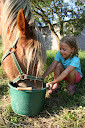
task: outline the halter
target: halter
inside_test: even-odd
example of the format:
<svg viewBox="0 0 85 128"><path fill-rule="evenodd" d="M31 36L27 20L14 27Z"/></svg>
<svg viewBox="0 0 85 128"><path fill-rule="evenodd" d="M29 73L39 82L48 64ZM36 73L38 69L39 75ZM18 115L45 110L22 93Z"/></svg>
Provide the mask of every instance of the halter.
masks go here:
<svg viewBox="0 0 85 128"><path fill-rule="evenodd" d="M9 51L8 49L4 55L3 55L1 63L2 62L3 62L6 57L10 54L11 54L14 62L19 72L19 76L15 78L12 82L15 83L19 81L20 80L30 79L31 80L43 81L43 78L41 77L29 76L31 75L24 74L19 64L15 55L16 47L16 45L18 41L19 37L17 37L14 41L12 45L9 49Z"/></svg>

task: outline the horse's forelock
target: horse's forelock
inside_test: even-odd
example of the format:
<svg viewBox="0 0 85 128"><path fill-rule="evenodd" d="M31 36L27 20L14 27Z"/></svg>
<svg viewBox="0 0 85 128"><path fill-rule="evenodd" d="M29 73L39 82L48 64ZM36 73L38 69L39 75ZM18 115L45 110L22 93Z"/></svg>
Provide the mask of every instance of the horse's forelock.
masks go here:
<svg viewBox="0 0 85 128"><path fill-rule="evenodd" d="M36 76L39 77L43 74L41 74L44 66L44 64L46 57L44 45L37 40L36 39L35 43L32 44L31 42L30 46L28 43L29 46L26 51L26 55L27 65L27 75L30 69L31 64L32 66L32 71L31 69L32 73L31 75L35 74L34 73L35 67L37 63L37 67Z"/></svg>

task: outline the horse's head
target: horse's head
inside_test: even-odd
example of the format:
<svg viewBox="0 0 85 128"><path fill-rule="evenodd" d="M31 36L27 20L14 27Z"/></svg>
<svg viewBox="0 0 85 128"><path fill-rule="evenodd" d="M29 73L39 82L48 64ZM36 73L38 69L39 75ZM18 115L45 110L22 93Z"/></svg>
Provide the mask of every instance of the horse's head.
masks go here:
<svg viewBox="0 0 85 128"><path fill-rule="evenodd" d="M44 65L45 59L45 51L42 39L43 39L41 35L39 30L38 29L35 25L35 23L29 25L29 21L26 20L25 17L23 10L24 9L20 9L17 16L17 27L20 32L18 37L15 39L13 44L11 45L13 46L7 46L7 48L5 48L5 53L3 59L3 65L4 69L10 80L11 81L15 81L13 82L19 85L20 86L24 86L22 87L33 85L31 86L35 86L39 85L40 87L41 82L42 70Z"/></svg>

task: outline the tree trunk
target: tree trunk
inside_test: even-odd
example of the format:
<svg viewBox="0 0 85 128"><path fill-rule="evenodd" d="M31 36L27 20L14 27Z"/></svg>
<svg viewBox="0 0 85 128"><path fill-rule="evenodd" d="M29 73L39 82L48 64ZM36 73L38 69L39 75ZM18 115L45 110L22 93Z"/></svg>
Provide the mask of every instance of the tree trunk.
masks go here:
<svg viewBox="0 0 85 128"><path fill-rule="evenodd" d="M51 32L55 37L57 42L56 42L58 46L57 50L59 50L59 46L60 40L58 35L55 31L52 25L50 24L49 23L49 28L51 31Z"/></svg>
<svg viewBox="0 0 85 128"><path fill-rule="evenodd" d="M53 35L54 35L56 39L56 43L58 47L57 49L59 52L60 48L60 45L59 47L60 43L60 40L58 36L52 31L51 31Z"/></svg>

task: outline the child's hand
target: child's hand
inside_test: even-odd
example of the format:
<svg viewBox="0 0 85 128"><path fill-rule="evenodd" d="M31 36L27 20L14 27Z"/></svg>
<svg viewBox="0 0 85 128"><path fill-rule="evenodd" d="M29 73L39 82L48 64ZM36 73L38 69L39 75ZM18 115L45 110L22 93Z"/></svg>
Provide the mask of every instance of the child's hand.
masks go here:
<svg viewBox="0 0 85 128"><path fill-rule="evenodd" d="M53 86L52 84L48 83L46 85L47 88L51 89Z"/></svg>
<svg viewBox="0 0 85 128"><path fill-rule="evenodd" d="M50 89L52 89L54 84L56 84L54 82L50 82L46 84L46 88L47 87Z"/></svg>

